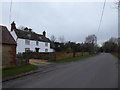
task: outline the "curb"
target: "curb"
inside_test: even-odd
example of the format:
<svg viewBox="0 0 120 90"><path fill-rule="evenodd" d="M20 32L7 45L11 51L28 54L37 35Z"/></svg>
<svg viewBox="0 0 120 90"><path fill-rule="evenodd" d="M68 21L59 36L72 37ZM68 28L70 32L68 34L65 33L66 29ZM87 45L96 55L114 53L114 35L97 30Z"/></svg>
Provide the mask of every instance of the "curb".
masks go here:
<svg viewBox="0 0 120 90"><path fill-rule="evenodd" d="M51 64L48 65L40 67L36 70L34 70L17 75L13 76L12 76L2 79L2 82L4 82L15 79L29 75L34 73L43 72L43 73L48 72L53 70L44 71L45 69L56 66L57 65Z"/></svg>

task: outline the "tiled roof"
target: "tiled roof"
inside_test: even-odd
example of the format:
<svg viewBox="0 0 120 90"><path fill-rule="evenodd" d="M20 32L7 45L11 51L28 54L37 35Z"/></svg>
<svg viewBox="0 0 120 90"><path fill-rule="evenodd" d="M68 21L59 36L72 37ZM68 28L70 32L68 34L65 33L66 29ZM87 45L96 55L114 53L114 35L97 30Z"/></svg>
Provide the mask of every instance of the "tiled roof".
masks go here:
<svg viewBox="0 0 120 90"><path fill-rule="evenodd" d="M1 26L0 24L0 39L2 38L2 40L0 40L0 42L0 43L5 44L15 44L16 46L16 43L14 39L8 30L6 26Z"/></svg>
<svg viewBox="0 0 120 90"><path fill-rule="evenodd" d="M18 37L18 38L25 39L33 40L46 42L50 42L50 40L42 35L40 34L34 33L36 32L25 31L17 29L14 29L15 32Z"/></svg>

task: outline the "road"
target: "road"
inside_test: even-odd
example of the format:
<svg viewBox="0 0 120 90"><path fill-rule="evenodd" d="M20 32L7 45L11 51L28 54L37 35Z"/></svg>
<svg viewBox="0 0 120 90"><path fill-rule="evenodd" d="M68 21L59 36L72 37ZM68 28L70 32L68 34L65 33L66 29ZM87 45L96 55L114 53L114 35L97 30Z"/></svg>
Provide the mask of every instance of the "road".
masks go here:
<svg viewBox="0 0 120 90"><path fill-rule="evenodd" d="M8 81L3 83L3 88L118 88L118 62L117 58L111 55L111 54L106 53L102 53L96 56L81 60L73 62L59 64L54 67L51 67L45 71L41 73L41 72L33 74L19 78L14 80Z"/></svg>

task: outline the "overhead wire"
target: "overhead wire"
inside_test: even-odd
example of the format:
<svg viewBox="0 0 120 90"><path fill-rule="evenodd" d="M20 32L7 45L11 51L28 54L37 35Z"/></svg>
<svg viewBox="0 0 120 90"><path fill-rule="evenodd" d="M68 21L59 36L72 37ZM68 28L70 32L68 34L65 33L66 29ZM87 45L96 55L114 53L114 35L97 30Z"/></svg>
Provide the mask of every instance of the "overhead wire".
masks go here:
<svg viewBox="0 0 120 90"><path fill-rule="evenodd" d="M105 0L103 6L102 13L100 19L99 25L98 28L96 36L97 35L98 36L100 29L103 17L104 13L105 6L106 4L106 0Z"/></svg>
<svg viewBox="0 0 120 90"><path fill-rule="evenodd" d="M12 0L11 0L10 4L10 8L9 19L9 26L11 22L11 18L12 6Z"/></svg>

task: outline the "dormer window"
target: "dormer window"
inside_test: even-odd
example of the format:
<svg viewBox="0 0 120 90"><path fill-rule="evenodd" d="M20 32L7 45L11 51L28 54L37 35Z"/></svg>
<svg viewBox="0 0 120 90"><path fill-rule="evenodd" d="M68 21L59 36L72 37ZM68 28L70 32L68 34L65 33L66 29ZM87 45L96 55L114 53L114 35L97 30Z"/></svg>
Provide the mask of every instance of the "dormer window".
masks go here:
<svg viewBox="0 0 120 90"><path fill-rule="evenodd" d="M31 34L26 35L30 38L31 36Z"/></svg>
<svg viewBox="0 0 120 90"><path fill-rule="evenodd" d="M43 38L39 37L40 40L43 40L41 39Z"/></svg>

